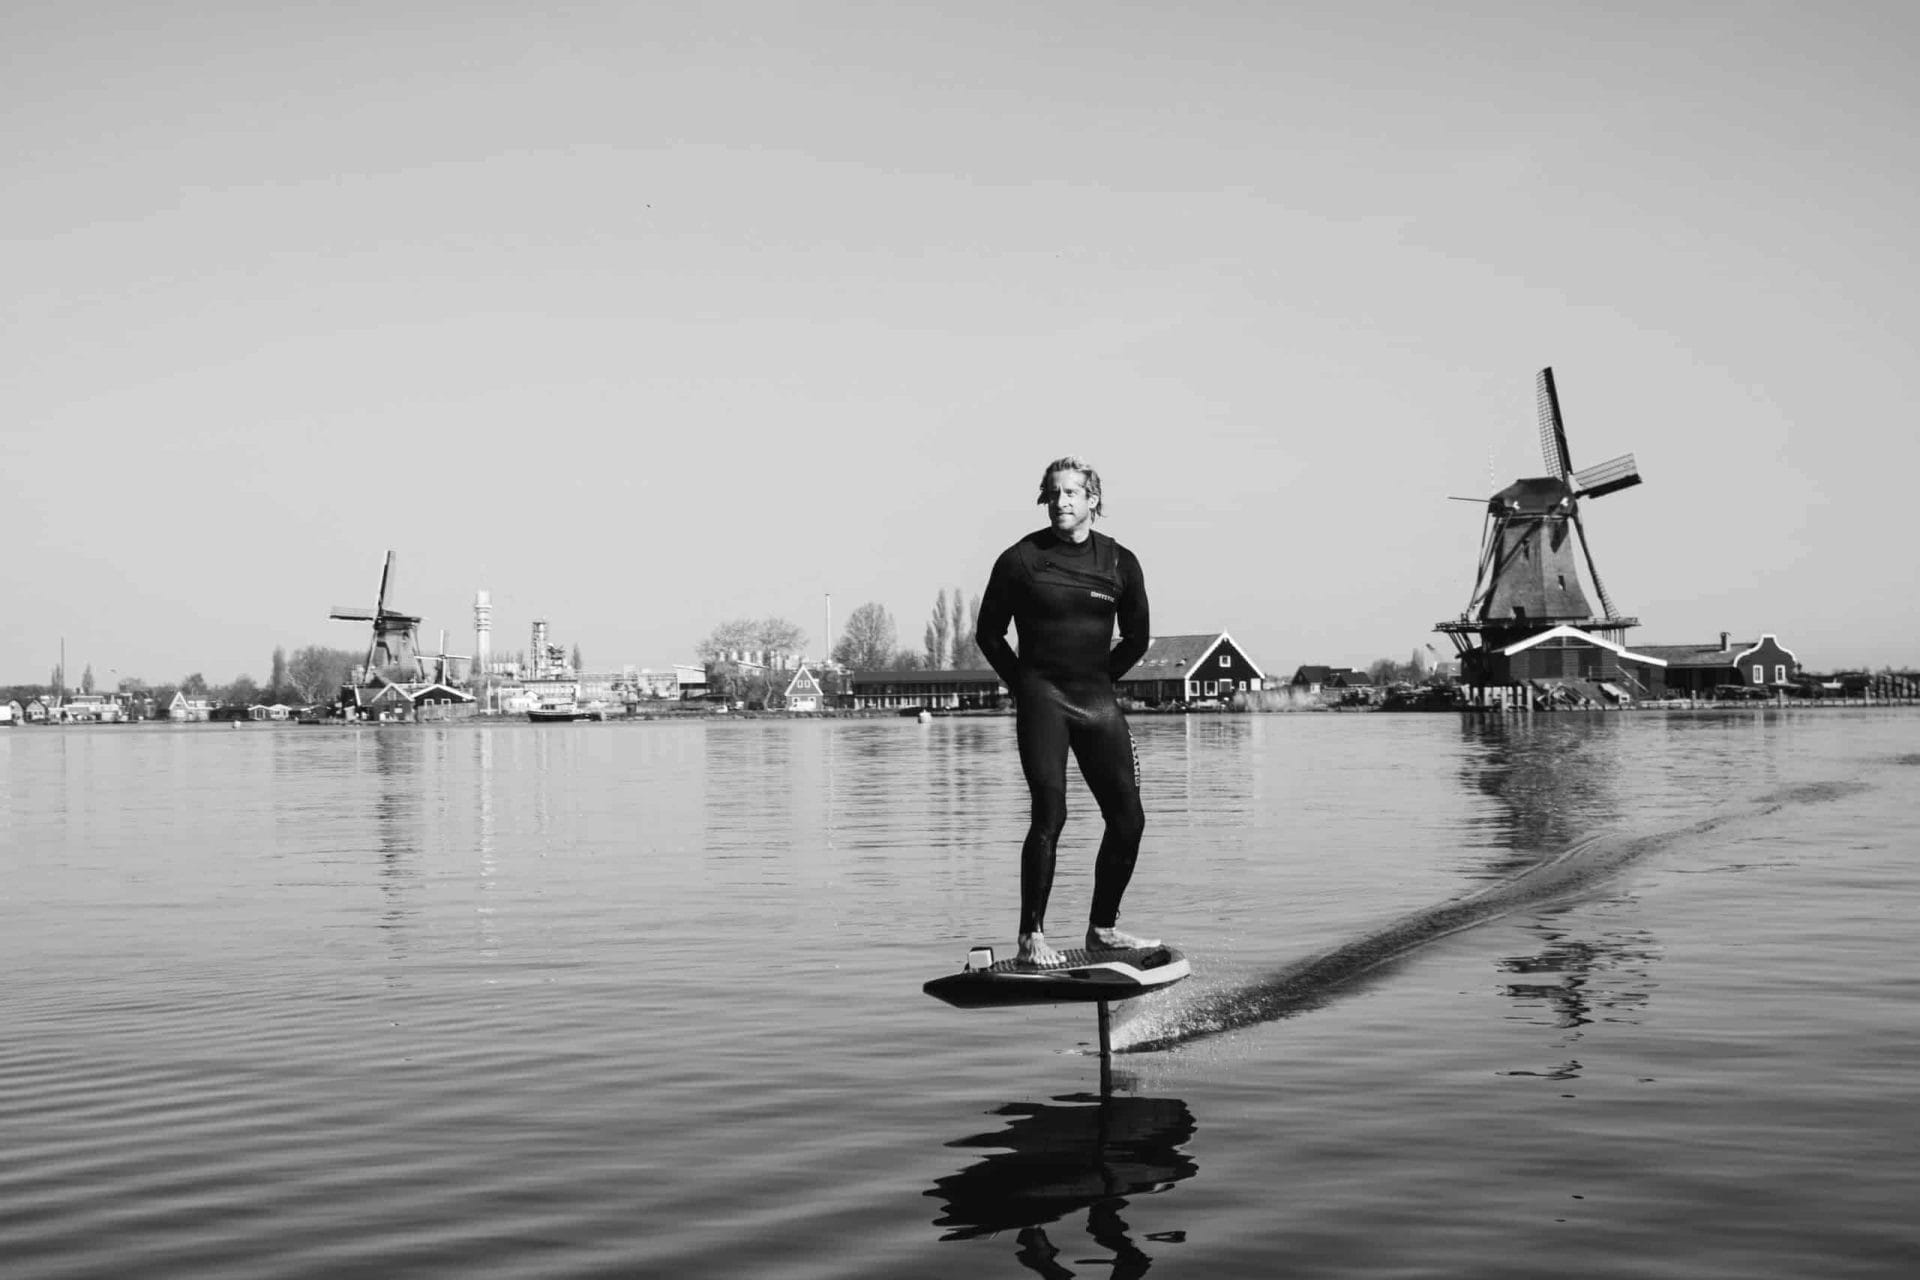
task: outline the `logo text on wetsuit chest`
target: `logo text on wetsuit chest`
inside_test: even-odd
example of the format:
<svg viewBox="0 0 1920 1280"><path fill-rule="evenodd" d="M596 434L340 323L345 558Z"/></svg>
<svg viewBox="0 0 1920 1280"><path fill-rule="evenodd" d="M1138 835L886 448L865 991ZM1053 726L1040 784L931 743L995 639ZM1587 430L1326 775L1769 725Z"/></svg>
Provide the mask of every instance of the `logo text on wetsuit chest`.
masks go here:
<svg viewBox="0 0 1920 1280"><path fill-rule="evenodd" d="M1115 597L1104 592L1090 589L1089 594L1093 597L1111 603L1116 603Z"/></svg>

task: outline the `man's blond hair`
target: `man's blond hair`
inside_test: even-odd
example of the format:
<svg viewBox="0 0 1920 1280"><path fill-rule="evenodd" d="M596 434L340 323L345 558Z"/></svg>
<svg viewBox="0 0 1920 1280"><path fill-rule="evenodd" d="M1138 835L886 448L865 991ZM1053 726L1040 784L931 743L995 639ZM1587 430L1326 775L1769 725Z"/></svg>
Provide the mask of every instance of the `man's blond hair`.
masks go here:
<svg viewBox="0 0 1920 1280"><path fill-rule="evenodd" d="M1080 473L1084 478L1085 488L1091 501L1091 514L1096 517L1103 513L1102 489L1099 473L1085 460L1077 455L1066 455L1048 464L1041 476L1036 504L1043 505L1047 503L1052 474L1061 471L1072 471Z"/></svg>

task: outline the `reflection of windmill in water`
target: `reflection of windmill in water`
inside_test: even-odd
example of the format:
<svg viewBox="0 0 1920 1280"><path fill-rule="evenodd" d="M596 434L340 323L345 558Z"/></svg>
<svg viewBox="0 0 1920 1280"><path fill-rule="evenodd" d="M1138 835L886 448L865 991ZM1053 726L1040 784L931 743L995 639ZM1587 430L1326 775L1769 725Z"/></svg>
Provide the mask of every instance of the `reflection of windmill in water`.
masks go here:
<svg viewBox="0 0 1920 1280"><path fill-rule="evenodd" d="M393 578L395 555L391 549L386 554L376 605L371 610L355 606L336 607L328 615L334 619L372 622L370 645L358 680L363 685L371 683L375 673L401 664L411 672L418 650L417 629L424 617L402 613L388 606L388 594Z"/></svg>
<svg viewBox="0 0 1920 1280"><path fill-rule="evenodd" d="M1536 680L1642 683L1632 669L1643 660L1621 647L1627 629L1638 625L1638 619L1619 615L1598 574L1580 512L1580 500L1600 497L1642 482L1632 453L1577 471L1573 468L1552 371L1547 367L1537 377L1540 438L1548 475L1518 479L1489 498L1475 583L1468 605L1458 619L1436 625L1452 638L1461 656L1463 682L1483 692L1490 686L1520 686ZM1596 614L1583 588L1575 553L1576 542L1602 609Z"/></svg>

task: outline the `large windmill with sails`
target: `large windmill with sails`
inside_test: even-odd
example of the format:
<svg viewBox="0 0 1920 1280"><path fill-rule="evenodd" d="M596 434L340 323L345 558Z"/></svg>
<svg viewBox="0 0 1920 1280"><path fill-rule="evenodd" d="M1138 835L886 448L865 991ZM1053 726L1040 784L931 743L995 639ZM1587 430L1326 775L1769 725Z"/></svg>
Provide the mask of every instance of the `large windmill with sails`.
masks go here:
<svg viewBox="0 0 1920 1280"><path fill-rule="evenodd" d="M371 622L371 637L359 679L362 685L372 683L374 674L398 665L412 671L419 651L417 632L423 616L404 613L391 606L388 593L393 581L396 553L387 550L375 605L370 609L363 606L337 606L328 614L332 619Z"/></svg>
<svg viewBox="0 0 1920 1280"><path fill-rule="evenodd" d="M1463 682L1471 686L1519 684L1531 679L1619 677L1625 632L1640 620L1619 614L1599 575L1581 513L1581 504L1642 483L1631 452L1584 469L1574 469L1552 368L1544 368L1536 375L1539 432L1546 474L1518 479L1487 498L1475 584L1467 605L1458 618L1435 625L1451 637L1461 657ZM1614 652L1616 661L1582 659L1575 651L1597 647ZM1596 612L1580 578L1582 562L1601 608ZM1545 651L1516 666L1503 660L1542 646ZM1549 661L1551 654L1574 655Z"/></svg>

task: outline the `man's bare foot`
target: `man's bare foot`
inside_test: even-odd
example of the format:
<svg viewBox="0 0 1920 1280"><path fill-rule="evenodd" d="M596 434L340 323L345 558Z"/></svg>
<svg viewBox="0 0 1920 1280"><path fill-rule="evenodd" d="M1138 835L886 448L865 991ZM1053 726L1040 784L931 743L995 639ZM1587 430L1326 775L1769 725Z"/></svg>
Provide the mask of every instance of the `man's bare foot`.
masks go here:
<svg viewBox="0 0 1920 1280"><path fill-rule="evenodd" d="M1042 932L1019 935L1017 959L1022 963L1040 968L1057 967L1064 963L1064 956L1047 943Z"/></svg>
<svg viewBox="0 0 1920 1280"><path fill-rule="evenodd" d="M1090 926L1087 932L1085 945L1088 950L1128 950L1157 947L1161 945L1158 939L1137 938L1113 927L1103 928Z"/></svg>

